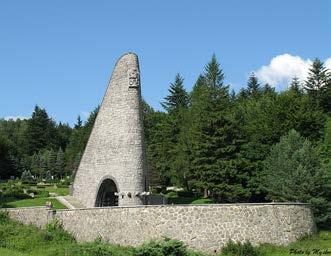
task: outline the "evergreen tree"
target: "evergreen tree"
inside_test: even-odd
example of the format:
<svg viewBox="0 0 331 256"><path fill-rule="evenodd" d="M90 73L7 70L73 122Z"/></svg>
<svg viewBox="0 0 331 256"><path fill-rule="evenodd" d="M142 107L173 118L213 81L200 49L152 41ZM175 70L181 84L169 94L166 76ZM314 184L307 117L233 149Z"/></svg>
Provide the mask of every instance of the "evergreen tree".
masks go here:
<svg viewBox="0 0 331 256"><path fill-rule="evenodd" d="M52 179L52 175L50 171L48 170L45 175L45 178L47 182L51 181Z"/></svg>
<svg viewBox="0 0 331 256"><path fill-rule="evenodd" d="M179 75L181 74L177 74L173 83L171 83L169 90L169 95L164 98L164 102L161 104L166 111L171 114L178 113L181 109L185 108L184 109L188 107L188 95L185 89L184 88L183 83L184 79Z"/></svg>
<svg viewBox="0 0 331 256"><path fill-rule="evenodd" d="M327 201L330 199L330 177L327 171L323 168L316 150L309 141L300 136L295 130L291 130L287 135L281 138L280 142L273 147L268 158L264 161L264 174L263 183L268 194L268 199L279 201L291 201L311 203L318 222L325 221L328 217L328 212L330 209L330 202Z"/></svg>
<svg viewBox="0 0 331 256"><path fill-rule="evenodd" d="M330 73L324 65L324 63L318 59L315 59L310 69L309 70L308 77L305 83L304 87L310 97L312 101L317 107L322 109L327 112L330 112L331 102L330 104L331 98L331 94L330 88L331 84Z"/></svg>
<svg viewBox="0 0 331 256"><path fill-rule="evenodd" d="M49 149L56 145L57 134L54 121L49 117L45 109L42 109L36 105L33 113L31 119L28 120L28 124L25 137L26 135L28 150L28 154L31 155L34 153L46 148Z"/></svg>
<svg viewBox="0 0 331 256"><path fill-rule="evenodd" d="M38 171L39 179L42 179L46 172L47 164L47 158L46 154L42 154L40 151L38 154Z"/></svg>
<svg viewBox="0 0 331 256"><path fill-rule="evenodd" d="M180 141L180 134L183 133L184 118L189 102L188 95L183 86L183 78L177 73L175 80L176 81L170 85L169 93L171 94L167 96L162 104L165 109L167 110L168 114L167 118L162 120L162 131L168 134L169 138L164 137L164 145L166 145L166 150L159 151L158 157L161 157L161 153L164 159L168 158L166 170L168 171L163 171L163 175L159 175L157 176L162 177L166 184L167 178L171 178L171 183L180 186L185 182L183 177L185 176L183 167L182 163L183 157L183 152L182 147Z"/></svg>
<svg viewBox="0 0 331 256"><path fill-rule="evenodd" d="M31 155L31 163L30 167L32 175L35 177L37 177L39 173L39 155L36 153L34 153L32 157Z"/></svg>
<svg viewBox="0 0 331 256"><path fill-rule="evenodd" d="M205 83L209 86L213 88L222 87L224 86L224 75L223 71L220 67L220 65L218 62L215 54L214 53L211 60L205 67L205 76L204 74L205 79Z"/></svg>
<svg viewBox="0 0 331 256"><path fill-rule="evenodd" d="M11 146L9 141L3 136L0 133L0 179L8 179L10 176L14 176L18 174L18 172L15 166L11 156L12 152L12 146Z"/></svg>
<svg viewBox="0 0 331 256"><path fill-rule="evenodd" d="M294 77L291 82L290 87L290 92L294 93L296 95L301 95L302 93L301 85L298 77Z"/></svg>
<svg viewBox="0 0 331 256"><path fill-rule="evenodd" d="M57 151L56 161L55 165L57 174L59 175L62 180L63 177L65 168L64 153L62 149L63 148L59 148L58 153Z"/></svg>
<svg viewBox="0 0 331 256"><path fill-rule="evenodd" d="M251 74L248 80L247 85L247 94L252 97L255 98L257 98L259 96L260 92L260 85L258 81L258 79L255 75L255 73L251 73Z"/></svg>
<svg viewBox="0 0 331 256"><path fill-rule="evenodd" d="M81 119L80 115L78 115L76 123L74 126L75 129L78 129L82 127L83 123Z"/></svg>
<svg viewBox="0 0 331 256"><path fill-rule="evenodd" d="M47 158L47 172L48 170L51 174L59 176L59 173L57 171L56 160L57 162L57 153L52 149L49 151L44 153L43 155L46 160Z"/></svg>
<svg viewBox="0 0 331 256"><path fill-rule="evenodd" d="M264 95L269 96L276 96L275 88L270 86L267 82L262 88L262 90L261 90Z"/></svg>
<svg viewBox="0 0 331 256"><path fill-rule="evenodd" d="M215 56L213 56L211 62L207 64L204 76L199 77L191 93L191 106L189 110L190 120L188 122L187 131L189 139L187 141L187 153L186 162L190 164L190 170L187 172L190 186L197 188L204 193L205 196L221 197L222 192L214 187L218 182L217 179L220 175L219 171L222 164L227 165L226 155L232 146L228 147L224 142L233 127L229 124L232 123L224 117L231 107L231 103L228 90L228 86L224 86L224 75L218 64ZM232 200L229 198L222 198L221 200Z"/></svg>
<svg viewBox="0 0 331 256"><path fill-rule="evenodd" d="M22 173L21 178L23 181L32 180L32 175L30 171L26 170L25 169Z"/></svg>
<svg viewBox="0 0 331 256"><path fill-rule="evenodd" d="M70 124L64 124L60 122L58 126L56 127L58 136L57 142L55 144L59 146L60 147L65 149L69 142L72 131L72 128L68 125Z"/></svg>

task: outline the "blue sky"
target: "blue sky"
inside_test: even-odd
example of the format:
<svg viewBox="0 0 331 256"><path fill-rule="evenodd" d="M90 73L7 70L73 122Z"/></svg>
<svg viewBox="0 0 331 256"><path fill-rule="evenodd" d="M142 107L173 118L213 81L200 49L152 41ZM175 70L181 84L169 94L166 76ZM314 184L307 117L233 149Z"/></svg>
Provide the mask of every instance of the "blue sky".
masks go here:
<svg viewBox="0 0 331 256"><path fill-rule="evenodd" d="M55 120L73 124L79 114L85 117L87 113L100 103L116 60L125 52L132 51L138 54L140 62L143 98L156 109L160 109L159 103L166 94L170 83L178 71L184 78L185 86L189 91L211 57L215 53L226 75L226 81L236 90L245 85L250 72L255 71L262 81L271 83L278 89L284 89L290 76L296 75L304 79L309 62L316 57L326 62L331 68L331 1L286 0L214 1L173 0L163 1L102 1L64 0L50 1L0 0L0 117L30 116L35 104L44 107Z"/></svg>

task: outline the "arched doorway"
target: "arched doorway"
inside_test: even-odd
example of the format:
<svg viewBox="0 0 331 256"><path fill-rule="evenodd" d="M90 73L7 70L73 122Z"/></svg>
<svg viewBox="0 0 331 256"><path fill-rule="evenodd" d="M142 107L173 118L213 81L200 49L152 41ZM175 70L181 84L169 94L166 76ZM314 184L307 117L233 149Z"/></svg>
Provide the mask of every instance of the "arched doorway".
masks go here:
<svg viewBox="0 0 331 256"><path fill-rule="evenodd" d="M117 187L115 183L112 179L105 179L100 185L96 200L95 206L98 207L114 206L118 206L118 196L114 194L117 192L118 192Z"/></svg>

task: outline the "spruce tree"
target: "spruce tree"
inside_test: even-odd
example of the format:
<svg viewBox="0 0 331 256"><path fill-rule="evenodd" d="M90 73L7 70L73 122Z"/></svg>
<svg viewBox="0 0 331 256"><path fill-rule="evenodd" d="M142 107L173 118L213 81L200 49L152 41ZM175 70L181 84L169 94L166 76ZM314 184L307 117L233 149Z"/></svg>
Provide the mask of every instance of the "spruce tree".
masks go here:
<svg viewBox="0 0 331 256"><path fill-rule="evenodd" d="M14 176L18 174L13 162L11 158L11 147L10 143L5 137L0 134L0 179L7 179L11 176Z"/></svg>
<svg viewBox="0 0 331 256"><path fill-rule="evenodd" d="M331 83L330 74L329 70L325 67L323 62L318 59L315 59L309 71L307 79L304 85L304 89L308 92L308 94L312 100L316 107L320 108L327 112L331 111L329 108L331 105L331 93L330 89Z"/></svg>
<svg viewBox="0 0 331 256"><path fill-rule="evenodd" d="M301 85L300 81L298 77L293 77L293 78L290 85L290 91L296 95L301 95L302 93Z"/></svg>
<svg viewBox="0 0 331 256"><path fill-rule="evenodd" d="M248 95L254 98L257 98L259 96L260 92L260 85L258 81L258 79L255 75L255 73L251 73L251 74L248 80L247 85L247 91Z"/></svg>
<svg viewBox="0 0 331 256"><path fill-rule="evenodd" d="M214 53L211 60L205 67L205 76L204 74L206 84L211 87L215 87L213 88L219 87L219 88L224 86L224 75L223 71L220 67L220 65L218 62L215 54Z"/></svg>
<svg viewBox="0 0 331 256"><path fill-rule="evenodd" d="M47 153L49 154L44 154L44 157L47 158L47 171L48 171L53 175L59 176L59 172L58 174L56 166L56 161L57 153L52 149Z"/></svg>
<svg viewBox="0 0 331 256"><path fill-rule="evenodd" d="M261 90L264 95L271 96L276 96L275 88L271 86L267 83L262 87L262 90Z"/></svg>
<svg viewBox="0 0 331 256"><path fill-rule="evenodd" d="M282 137L279 143L275 144L271 150L270 155L264 162L264 168L263 183L268 194L269 199L277 201L288 201L303 202L312 204L315 215L318 222L322 222L327 220L330 209L330 204L327 199L330 198L330 175L322 164L316 149L309 141L300 136L300 134L292 129L287 135Z"/></svg>
<svg viewBox="0 0 331 256"><path fill-rule="evenodd" d="M42 179L46 172L47 164L47 159L46 155L41 153L40 151L38 154L38 171L39 179Z"/></svg>
<svg viewBox="0 0 331 256"><path fill-rule="evenodd" d="M46 148L49 149L53 147L53 146L57 144L56 139L57 141L57 134L55 126L55 122L49 117L45 109L40 108L39 106L35 106L34 112L32 113L32 117L28 120L28 124L25 135L27 140L28 154L31 155L34 153Z"/></svg>
<svg viewBox="0 0 331 256"><path fill-rule="evenodd" d="M63 178L65 168L64 153L62 149L63 148L59 148L59 149L56 156L56 161L55 165L57 174L58 174L61 179Z"/></svg>
<svg viewBox="0 0 331 256"><path fill-rule="evenodd" d="M77 129L81 128L83 123L82 122L80 115L78 115L76 123L74 126L75 129Z"/></svg>
<svg viewBox="0 0 331 256"><path fill-rule="evenodd" d="M188 107L188 95L184 87L183 83L184 79L179 75L181 74L177 74L174 82L170 84L170 88L168 89L169 95L164 98L164 102L160 103L166 111L170 114L178 113L180 110L184 108L184 109Z"/></svg>
<svg viewBox="0 0 331 256"><path fill-rule="evenodd" d="M69 142L72 131L72 129L67 122L66 124L60 122L57 126L56 128L57 132L57 141L55 144L55 145L64 149L66 148Z"/></svg>

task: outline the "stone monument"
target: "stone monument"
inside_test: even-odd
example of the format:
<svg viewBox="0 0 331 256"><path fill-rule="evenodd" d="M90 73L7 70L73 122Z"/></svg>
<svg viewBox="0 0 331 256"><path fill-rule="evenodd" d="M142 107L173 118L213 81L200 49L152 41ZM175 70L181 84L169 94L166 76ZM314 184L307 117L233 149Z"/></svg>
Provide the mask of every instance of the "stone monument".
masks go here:
<svg viewBox="0 0 331 256"><path fill-rule="evenodd" d="M138 57L132 53L127 53L117 61L93 127L92 131L75 177L73 188L73 197L86 207L100 207L111 206L140 205L145 204L147 192L147 165L145 148L141 97L140 76Z"/></svg>

